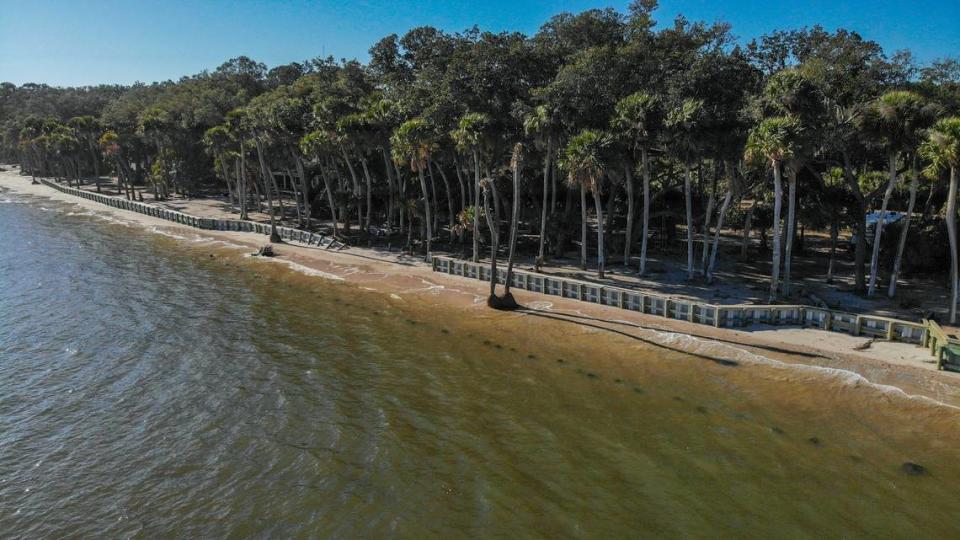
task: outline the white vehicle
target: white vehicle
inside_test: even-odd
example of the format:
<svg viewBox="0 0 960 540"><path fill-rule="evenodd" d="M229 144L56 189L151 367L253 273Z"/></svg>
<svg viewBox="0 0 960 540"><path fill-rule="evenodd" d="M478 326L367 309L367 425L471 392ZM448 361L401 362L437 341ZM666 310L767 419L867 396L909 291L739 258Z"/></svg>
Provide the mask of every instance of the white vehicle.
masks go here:
<svg viewBox="0 0 960 540"><path fill-rule="evenodd" d="M880 218L881 211L874 211L866 214L866 232L867 230L866 244L871 247L875 234L875 227ZM906 212L887 211L884 217L884 227L900 221L905 218ZM852 234L850 238L849 245L851 249L855 248L858 238L857 234Z"/></svg>

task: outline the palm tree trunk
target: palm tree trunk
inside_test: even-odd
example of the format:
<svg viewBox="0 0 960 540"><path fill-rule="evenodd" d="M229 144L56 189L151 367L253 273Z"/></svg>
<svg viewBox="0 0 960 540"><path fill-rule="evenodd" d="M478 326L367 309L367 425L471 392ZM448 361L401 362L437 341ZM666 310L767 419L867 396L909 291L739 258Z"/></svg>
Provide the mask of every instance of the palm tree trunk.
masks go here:
<svg viewBox="0 0 960 540"><path fill-rule="evenodd" d="M430 181L429 185L431 189L431 196L430 200L433 213L433 220L432 224L433 230L439 229L439 207L437 190L432 166L431 165L431 161L427 160L427 172Z"/></svg>
<svg viewBox="0 0 960 540"><path fill-rule="evenodd" d="M776 299L778 294L779 282L781 246L781 221L782 195L782 182L779 162L773 162L775 196L774 205L773 228L773 247L771 277L771 281L769 299L771 303Z"/></svg>
<svg viewBox="0 0 960 540"><path fill-rule="evenodd" d="M221 161L221 172L223 175L226 186L228 189L228 206L232 208L234 206L239 203L234 202L239 198L235 194L235 190L227 169L226 165Z"/></svg>
<svg viewBox="0 0 960 540"><path fill-rule="evenodd" d="M934 182L930 184L927 196L922 213L921 214L923 218L927 218L932 215L934 195L938 192L938 181L934 181Z"/></svg>
<svg viewBox="0 0 960 540"><path fill-rule="evenodd" d="M746 259L748 254L748 250L752 224L753 215L756 207L756 201L754 201L746 215L742 233L741 248L741 258Z"/></svg>
<svg viewBox="0 0 960 540"><path fill-rule="evenodd" d="M491 215L489 200L489 183L487 189L483 189L483 207L488 227L491 232L491 267L490 290L490 298L494 297L497 283L497 259L499 244L499 233L498 228L494 223L494 219Z"/></svg>
<svg viewBox="0 0 960 540"><path fill-rule="evenodd" d="M604 215L604 228L605 234L613 230L613 219L615 216L615 205L618 188L618 184L614 182L610 182L607 194L607 201L605 206L608 210Z"/></svg>
<svg viewBox="0 0 960 540"><path fill-rule="evenodd" d="M454 201L450 183L448 178L439 163L436 168L440 174L445 188L447 201L448 211L449 232L450 242L453 243L455 234L456 216L454 209Z"/></svg>
<svg viewBox="0 0 960 540"><path fill-rule="evenodd" d="M547 152L544 160L543 181L543 205L541 211L541 217L539 245L536 265L538 269L544 263L547 216L548 208L549 182L551 167L551 157L553 149L553 140L552 136L548 136Z"/></svg>
<svg viewBox="0 0 960 540"><path fill-rule="evenodd" d="M505 287L505 298L509 298L512 279L513 266L515 254L517 230L518 226L520 210L520 167L516 166L513 172L513 195L510 230L508 263Z"/></svg>
<svg viewBox="0 0 960 540"><path fill-rule="evenodd" d="M950 246L951 262L951 289L950 314L950 324L956 324L956 318L958 295L958 263L957 242L956 219L956 206L958 177L957 167L951 167L946 213L945 218Z"/></svg>
<svg viewBox="0 0 960 540"><path fill-rule="evenodd" d="M581 211L581 268L586 271L587 265L587 213L586 190L582 184L580 187Z"/></svg>
<svg viewBox="0 0 960 540"><path fill-rule="evenodd" d="M100 166L99 159L96 152L94 144L91 139L89 146L94 172L97 193L101 193L100 186Z"/></svg>
<svg viewBox="0 0 960 540"><path fill-rule="evenodd" d="M354 196L359 196L360 192L360 186L357 174L345 146L340 143L341 154L350 174L351 178Z"/></svg>
<svg viewBox="0 0 960 540"><path fill-rule="evenodd" d="M635 217L634 215L635 197L631 165L625 165L624 175L627 195L627 213L625 229L624 248L624 255L623 262L625 266L629 266L630 261L633 227Z"/></svg>
<svg viewBox="0 0 960 540"><path fill-rule="evenodd" d="M463 173L459 159L459 154L454 153L454 157L455 173L456 171L459 186L460 204L460 210L467 208L467 192L466 185L463 178Z"/></svg>
<svg viewBox="0 0 960 540"><path fill-rule="evenodd" d="M429 262L431 254L431 245L433 230L431 219L432 219L432 214L430 204L430 199L423 167L417 167L418 171L418 175L423 193L425 205L424 205L426 214L425 218L426 230L426 249L425 260Z"/></svg>
<svg viewBox="0 0 960 540"><path fill-rule="evenodd" d="M245 172L245 160L241 158L237 158L235 161L236 189L238 196L238 203L241 221L247 219L246 199Z"/></svg>
<svg viewBox="0 0 960 540"><path fill-rule="evenodd" d="M732 196L732 190L728 190L720 207L714 236L712 249L709 264L706 271L707 282L712 284L713 278L713 273L715 268L719 246L719 239L725 215L729 206Z"/></svg>
<svg viewBox="0 0 960 540"><path fill-rule="evenodd" d="M228 165L224 155L220 154L217 158L220 164L221 173L228 189L228 198L230 205L233 205L235 200L239 201L239 193L236 192L235 187L230 177Z"/></svg>
<svg viewBox="0 0 960 540"><path fill-rule="evenodd" d="M294 150L292 153L296 169L300 182L301 193L304 211L303 212L305 219L305 224L308 229L312 226L312 212L310 200L310 194L311 186L307 179L302 159Z"/></svg>
<svg viewBox="0 0 960 540"><path fill-rule="evenodd" d="M367 159L364 157L360 159L364 175L366 192L365 195L366 210L365 215L364 230L366 234L368 232L371 224L372 202L372 178L370 174Z"/></svg>
<svg viewBox="0 0 960 540"><path fill-rule="evenodd" d="M791 281L792 249L795 233L796 211L796 196L797 172L792 166L788 173L788 204L787 233L784 261L784 276L782 292L785 297L789 297L791 293Z"/></svg>
<svg viewBox="0 0 960 540"><path fill-rule="evenodd" d="M646 271L646 266L649 230L650 204L650 183L649 154L647 148L643 147L641 150L643 181L643 206L641 250L639 270L639 275L644 275Z"/></svg>
<svg viewBox="0 0 960 540"><path fill-rule="evenodd" d="M709 196L708 202L704 216L704 221L702 231L702 243L701 264L702 274L705 278L708 270L707 266L710 250L710 225L712 221L713 212L716 201L715 191L716 187L716 177L713 183L713 190Z"/></svg>
<svg viewBox="0 0 960 540"><path fill-rule="evenodd" d="M388 228L393 226L393 219L395 207L395 188L396 180L393 167L389 155L388 144L381 145L381 147L384 164L387 173L388 185L388 200L387 223Z"/></svg>
<svg viewBox="0 0 960 540"><path fill-rule="evenodd" d="M407 216L407 251L412 257L412 239L413 225L412 225L414 217L412 208L407 208L406 213L402 207L400 211L401 230L403 225L403 215L406 214Z"/></svg>
<svg viewBox="0 0 960 540"><path fill-rule="evenodd" d="M604 249L603 226L603 217L601 199L598 188L594 187L591 191L593 196L597 217L597 227L598 249L597 261L598 267L598 277L603 280L604 276Z"/></svg>
<svg viewBox="0 0 960 540"><path fill-rule="evenodd" d="M254 179L252 184L257 203L257 211L261 213L265 213L263 206L264 197L260 190L260 183Z"/></svg>
<svg viewBox="0 0 960 540"><path fill-rule="evenodd" d="M555 213L557 209L557 198L558 186L556 177L557 175L557 167L556 162L551 162L551 212Z"/></svg>
<svg viewBox="0 0 960 540"><path fill-rule="evenodd" d="M472 258L473 262L479 262L479 225L480 203L480 170L479 151L475 147L472 151L473 155L475 179L474 184L474 198L473 233L473 254Z"/></svg>
<svg viewBox="0 0 960 540"><path fill-rule="evenodd" d="M830 241L830 255L827 275L826 279L827 283L832 283L833 279L836 256L836 250L838 242L839 228L839 218L834 214L831 218Z"/></svg>
<svg viewBox="0 0 960 540"><path fill-rule="evenodd" d="M694 276L694 267L693 218L691 188L692 181L691 174L691 170L690 165L685 163L684 168L685 172L684 185L687 237L687 268L688 280L692 280Z"/></svg>
<svg viewBox="0 0 960 540"><path fill-rule="evenodd" d="M919 181L919 172L914 169L910 187L910 193L907 211L901 231L898 247L888 288L888 297L892 298L895 297L897 281L901 268L902 258L906 243L912 216L914 210Z"/></svg>
<svg viewBox="0 0 960 540"><path fill-rule="evenodd" d="M891 153L889 157L889 172L890 176L883 200L880 215L875 226L875 237L872 252L868 290L868 296L874 296L876 289L876 284L879 265L880 242L888 205L896 182L896 153Z"/></svg>
<svg viewBox="0 0 960 540"><path fill-rule="evenodd" d="M296 210L297 218L297 222L300 227L303 227L304 223L303 221L303 217L300 205L298 201L299 195L299 191L294 182L294 201ZM291 179L292 175L290 170L288 166L285 170L285 176Z"/></svg>
<svg viewBox="0 0 960 540"><path fill-rule="evenodd" d="M263 179L264 186L267 193L267 203L271 229L270 236L270 241L274 243L280 243L281 239L276 229L275 219L272 198L271 187L268 183L268 179L271 175L264 159L262 146L262 142L258 137L254 137L255 145Z"/></svg>

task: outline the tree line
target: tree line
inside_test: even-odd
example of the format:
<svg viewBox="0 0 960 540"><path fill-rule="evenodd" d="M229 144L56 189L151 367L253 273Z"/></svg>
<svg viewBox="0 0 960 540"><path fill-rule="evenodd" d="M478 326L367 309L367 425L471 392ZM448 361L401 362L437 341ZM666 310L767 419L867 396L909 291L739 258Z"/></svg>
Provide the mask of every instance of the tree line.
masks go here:
<svg viewBox="0 0 960 540"><path fill-rule="evenodd" d="M555 15L533 35L472 29L452 34L427 26L383 38L371 47L369 62L320 58L269 68L244 56L232 59L213 71L162 83L77 88L0 84L0 157L20 163L26 175L54 175L78 184L110 174L128 198L145 189L158 199L223 189L242 218L255 209L306 228L329 224L334 235L350 238L396 232L428 255L437 243L479 259L487 243L495 266L504 229L510 269L520 247L535 255L537 268L575 248L583 268L593 265L602 279L607 262L616 260L646 275L650 247L684 245L687 277L712 281L719 260L721 228L740 228L745 256L750 235L758 232L761 248L770 244L770 300L792 296L792 264L806 228L830 230L830 260L824 278L834 279L840 230L850 228L856 239L853 252L855 288L872 297L884 281L889 296L895 296L898 277L911 263L919 270L950 267L951 322L955 322L957 297L956 189L960 152L960 63L951 58L920 65L907 50L891 54L854 32L815 27L775 32L739 45L728 24L691 22L681 16L662 28L654 22L655 0L640 0L624 11L601 9ZM895 236L882 222L893 208L907 211ZM881 223L870 228L867 214L880 209Z"/></svg>

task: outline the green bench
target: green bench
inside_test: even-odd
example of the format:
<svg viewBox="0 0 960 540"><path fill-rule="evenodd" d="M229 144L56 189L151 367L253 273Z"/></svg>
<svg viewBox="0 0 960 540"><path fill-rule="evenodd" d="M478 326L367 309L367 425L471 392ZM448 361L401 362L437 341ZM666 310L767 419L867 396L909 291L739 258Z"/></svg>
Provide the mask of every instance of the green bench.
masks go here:
<svg viewBox="0 0 960 540"><path fill-rule="evenodd" d="M956 344L951 344L940 347L937 364L938 369L952 371L960 371L960 345Z"/></svg>

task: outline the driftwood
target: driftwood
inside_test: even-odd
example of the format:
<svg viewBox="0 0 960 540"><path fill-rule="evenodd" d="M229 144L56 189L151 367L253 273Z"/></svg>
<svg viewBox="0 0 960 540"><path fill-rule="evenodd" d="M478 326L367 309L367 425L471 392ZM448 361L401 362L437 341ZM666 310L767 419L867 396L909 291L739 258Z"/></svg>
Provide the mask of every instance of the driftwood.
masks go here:
<svg viewBox="0 0 960 540"><path fill-rule="evenodd" d="M255 256L270 257L274 257L275 255L272 244L268 244L261 247L254 255Z"/></svg>
<svg viewBox="0 0 960 540"><path fill-rule="evenodd" d="M871 338L864 343L854 347L854 350L861 351L869 349L873 344L876 340L873 338Z"/></svg>

